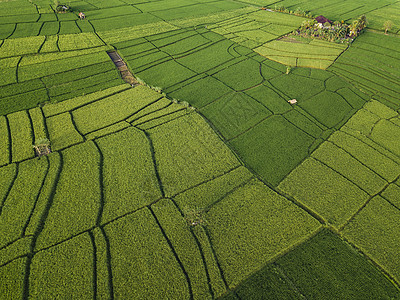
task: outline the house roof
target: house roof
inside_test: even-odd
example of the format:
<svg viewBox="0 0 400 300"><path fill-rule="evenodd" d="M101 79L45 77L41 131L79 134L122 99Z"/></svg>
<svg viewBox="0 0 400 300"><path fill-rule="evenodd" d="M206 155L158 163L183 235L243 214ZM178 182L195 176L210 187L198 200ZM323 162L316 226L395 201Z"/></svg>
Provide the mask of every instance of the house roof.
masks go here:
<svg viewBox="0 0 400 300"><path fill-rule="evenodd" d="M319 23L323 24L327 22L332 23L332 21L331 21L325 17L321 15L315 18L315 20Z"/></svg>

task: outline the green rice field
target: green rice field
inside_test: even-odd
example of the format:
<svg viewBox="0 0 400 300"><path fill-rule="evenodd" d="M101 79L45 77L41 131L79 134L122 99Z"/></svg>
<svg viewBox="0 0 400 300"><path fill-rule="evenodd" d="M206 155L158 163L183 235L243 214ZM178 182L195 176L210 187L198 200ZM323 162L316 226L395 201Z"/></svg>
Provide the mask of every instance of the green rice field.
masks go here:
<svg viewBox="0 0 400 300"><path fill-rule="evenodd" d="M400 299L400 36L400 2L396 0L377 1L238 0L0 0L0 299L210 299L233 300L278 299ZM369 21L366 30L349 44L297 37L291 33L312 16L324 15L331 20L349 24L364 13ZM393 23L386 33L383 23L388 20ZM67 6L68 12L58 12L63 4ZM38 156L40 146L49 152Z"/></svg>

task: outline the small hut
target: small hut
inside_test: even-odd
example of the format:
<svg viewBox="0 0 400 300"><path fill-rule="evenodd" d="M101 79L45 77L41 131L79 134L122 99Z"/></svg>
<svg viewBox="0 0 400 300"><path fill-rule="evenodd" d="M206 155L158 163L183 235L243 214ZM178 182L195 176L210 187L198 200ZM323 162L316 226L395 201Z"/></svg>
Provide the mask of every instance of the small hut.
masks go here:
<svg viewBox="0 0 400 300"><path fill-rule="evenodd" d="M325 23L329 23L332 24L332 21L321 15L315 18L315 20L319 23L317 24L321 27L323 27Z"/></svg>

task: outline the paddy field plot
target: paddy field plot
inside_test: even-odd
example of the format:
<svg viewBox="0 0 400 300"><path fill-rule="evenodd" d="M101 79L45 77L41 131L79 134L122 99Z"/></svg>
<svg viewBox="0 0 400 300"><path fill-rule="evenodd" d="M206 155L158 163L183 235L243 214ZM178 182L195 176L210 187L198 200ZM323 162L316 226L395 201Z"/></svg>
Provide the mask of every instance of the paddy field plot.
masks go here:
<svg viewBox="0 0 400 300"><path fill-rule="evenodd" d="M400 205L400 125L397 89L398 42L395 25L389 36L385 36L378 20L382 14L395 17L396 1L336 1L332 2L236 0L201 1L197 0L150 1L124 0L70 1L72 12L55 14L54 2L47 0L0 1L0 279L0 299L46 299L55 295L64 299L111 299L128 298L153 299L355 299L400 299L399 233L397 229ZM348 46L314 40L292 43L284 36L298 28L305 18L261 9L261 5L272 9L276 4L294 10L300 6L333 19L349 21L363 13L371 16L371 29ZM108 51L117 51L139 84L127 84L109 55ZM37 158L33 145L44 139L49 139L51 154ZM86 14L86 20L78 19L79 10Z"/></svg>
<svg viewBox="0 0 400 300"><path fill-rule="evenodd" d="M400 104L398 92L399 90L399 71L398 67L399 63L398 51L399 39L386 36L380 33L369 32L359 37L353 44L351 48L342 55L339 58L329 69L333 72L343 77L352 82L361 90L365 93L380 101L384 104L394 109L398 109Z"/></svg>

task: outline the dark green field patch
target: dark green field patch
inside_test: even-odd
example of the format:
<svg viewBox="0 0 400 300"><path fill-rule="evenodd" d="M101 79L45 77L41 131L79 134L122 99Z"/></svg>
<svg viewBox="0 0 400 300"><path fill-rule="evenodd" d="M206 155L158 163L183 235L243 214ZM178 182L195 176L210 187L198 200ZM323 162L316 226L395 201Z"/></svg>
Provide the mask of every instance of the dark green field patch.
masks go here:
<svg viewBox="0 0 400 300"><path fill-rule="evenodd" d="M273 86L277 88L289 97L291 98L295 98L300 104L304 101L321 92L325 89L324 84L322 81L292 74L285 75L272 79L270 82Z"/></svg>
<svg viewBox="0 0 400 300"><path fill-rule="evenodd" d="M317 235L288 254L277 260L276 266L283 269L283 271L296 287L306 298L319 299L382 299L384 298L393 299L400 297L400 291L374 266L361 255L337 236L327 230L323 230Z"/></svg>
<svg viewBox="0 0 400 300"><path fill-rule="evenodd" d="M332 299L397 299L400 295L400 291L374 266L348 244L334 234L327 230L323 230L314 237L280 258L276 262L267 265L244 281L231 293L220 299L236 299L233 294L237 294L242 299Z"/></svg>
<svg viewBox="0 0 400 300"><path fill-rule="evenodd" d="M195 107L200 108L204 106L226 94L233 91L229 87L212 77L210 76L201 79L196 81L188 85L186 85L168 94L173 98L186 101Z"/></svg>
<svg viewBox="0 0 400 300"><path fill-rule="evenodd" d="M235 149L245 161L247 165L261 176L266 181L274 185L276 185L294 168L304 159L308 156L308 150L314 139L291 124L280 116L272 116L247 132L239 136L230 142Z"/></svg>
<svg viewBox="0 0 400 300"><path fill-rule="evenodd" d="M260 72L261 67L259 63L252 59L248 59L233 65L213 75L216 78L223 82L228 86L237 91L241 91L255 86L262 83L264 79Z"/></svg>
<svg viewBox="0 0 400 300"><path fill-rule="evenodd" d="M264 85L261 85L256 87L249 90L245 91L246 94L252 97L261 103L265 106L275 114L281 114L291 109L291 105L289 103L273 90Z"/></svg>
<svg viewBox="0 0 400 300"><path fill-rule="evenodd" d="M245 94L241 93L232 93L223 97L217 101L201 109L201 111L205 116L209 120L217 127L219 132L228 140L242 133L271 115L271 112L259 103Z"/></svg>
<svg viewBox="0 0 400 300"><path fill-rule="evenodd" d="M196 72L201 73L207 71L224 63L234 58L235 57L228 53L228 48L234 44L230 41L224 40L187 56L183 57L178 60L181 64Z"/></svg>
<svg viewBox="0 0 400 300"><path fill-rule="evenodd" d="M143 80L148 84L162 88L166 88L183 81L187 79L196 75L194 72L174 61L168 61L152 67L151 68L137 73L136 76Z"/></svg>
<svg viewBox="0 0 400 300"><path fill-rule="evenodd" d="M306 101L301 102L299 105L314 117L321 123L329 128L335 127L341 122L345 120L346 116L348 116L352 109L352 108L343 98L336 94L328 91L325 91L312 97Z"/></svg>

